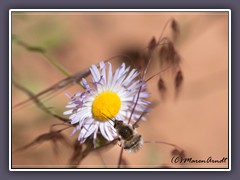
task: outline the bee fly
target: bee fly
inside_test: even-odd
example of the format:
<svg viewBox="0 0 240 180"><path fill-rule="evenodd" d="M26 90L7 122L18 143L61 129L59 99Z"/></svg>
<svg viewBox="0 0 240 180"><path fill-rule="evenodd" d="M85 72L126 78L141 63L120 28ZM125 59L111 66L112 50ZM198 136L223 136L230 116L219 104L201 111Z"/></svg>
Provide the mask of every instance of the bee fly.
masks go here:
<svg viewBox="0 0 240 180"><path fill-rule="evenodd" d="M118 141L120 141L120 146L125 150L129 152L136 152L140 149L143 144L144 143L141 135L136 131L136 127L138 127L138 124L141 119L147 112L147 110L145 110L136 121L132 126L130 123L127 124L120 120L110 118L105 115L106 117L114 123L114 128L116 129L118 136Z"/></svg>
<svg viewBox="0 0 240 180"><path fill-rule="evenodd" d="M119 141L121 141L121 145L123 148L125 150L129 152L136 152L140 149L143 144L142 136L139 134L137 132L132 126L133 125L128 124L124 124L124 122L122 121L115 120L114 123L114 128L116 129L119 136Z"/></svg>

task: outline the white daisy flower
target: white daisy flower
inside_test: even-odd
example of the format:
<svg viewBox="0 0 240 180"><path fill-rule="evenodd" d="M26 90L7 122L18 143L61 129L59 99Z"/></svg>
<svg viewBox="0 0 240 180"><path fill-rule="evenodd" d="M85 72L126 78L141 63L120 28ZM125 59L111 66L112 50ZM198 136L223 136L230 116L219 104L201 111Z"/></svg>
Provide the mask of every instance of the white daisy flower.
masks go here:
<svg viewBox="0 0 240 180"><path fill-rule="evenodd" d="M127 124L135 103L141 86L142 86L134 112L131 117L131 121L136 121L140 116L142 112L146 110L147 107L150 103L145 99L150 95L146 90L146 83L139 78L139 72L135 69L130 70L130 67L126 67L124 62L113 74L111 62L107 66L104 62L100 62L99 69L96 65L92 65L90 69L93 82L87 82L83 77L81 83L86 90L83 92L79 92L72 96L66 94L71 100L66 107L71 109L64 112L64 115L70 115L71 124L76 124L76 126L72 133L73 134L80 130L78 140L83 144L87 138L92 135L94 146L98 133L101 133L103 137L109 141L111 141L118 136L114 127L114 123L112 119L116 120L120 120Z"/></svg>

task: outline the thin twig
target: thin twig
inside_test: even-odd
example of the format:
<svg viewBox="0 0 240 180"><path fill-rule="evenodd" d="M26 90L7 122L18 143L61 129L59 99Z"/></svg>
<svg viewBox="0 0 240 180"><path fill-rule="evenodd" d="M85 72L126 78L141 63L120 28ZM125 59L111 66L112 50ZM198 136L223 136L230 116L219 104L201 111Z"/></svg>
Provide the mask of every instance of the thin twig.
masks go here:
<svg viewBox="0 0 240 180"><path fill-rule="evenodd" d="M17 88L22 91L30 97L37 106L38 107L42 110L48 114L49 114L58 119L65 122L69 122L69 120L58 115L53 112L48 108L36 97L35 97L34 93L33 93L29 90L20 84L18 83L14 80L12 80L13 85Z"/></svg>
<svg viewBox="0 0 240 180"><path fill-rule="evenodd" d="M121 150L118 162L118 164L117 168L120 168L122 159L123 152L123 148L122 146Z"/></svg>
<svg viewBox="0 0 240 180"><path fill-rule="evenodd" d="M180 147L172 143L170 143L163 141L144 141L144 143L157 143L166 145L171 146L177 149L182 151L183 149Z"/></svg>

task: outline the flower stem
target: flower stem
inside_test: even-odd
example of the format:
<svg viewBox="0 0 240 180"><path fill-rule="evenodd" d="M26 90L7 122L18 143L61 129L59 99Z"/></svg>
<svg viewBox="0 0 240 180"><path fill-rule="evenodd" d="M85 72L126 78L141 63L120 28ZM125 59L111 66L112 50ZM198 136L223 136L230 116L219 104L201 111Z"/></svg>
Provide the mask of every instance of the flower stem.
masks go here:
<svg viewBox="0 0 240 180"><path fill-rule="evenodd" d="M51 65L54 67L59 71L63 73L64 75L68 77L71 76L69 72L55 60L46 50L43 54Z"/></svg>

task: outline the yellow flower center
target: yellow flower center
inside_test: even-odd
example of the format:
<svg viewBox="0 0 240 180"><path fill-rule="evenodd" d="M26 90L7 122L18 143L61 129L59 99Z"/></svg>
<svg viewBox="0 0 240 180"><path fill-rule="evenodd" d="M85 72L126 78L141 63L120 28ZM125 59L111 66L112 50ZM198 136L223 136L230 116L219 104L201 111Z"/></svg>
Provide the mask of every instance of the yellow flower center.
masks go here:
<svg viewBox="0 0 240 180"><path fill-rule="evenodd" d="M102 121L106 121L116 116L117 115L119 111L121 106L121 102L119 97L116 93L108 91L105 91L97 96L94 101L92 105L92 111L93 115L97 120Z"/></svg>

